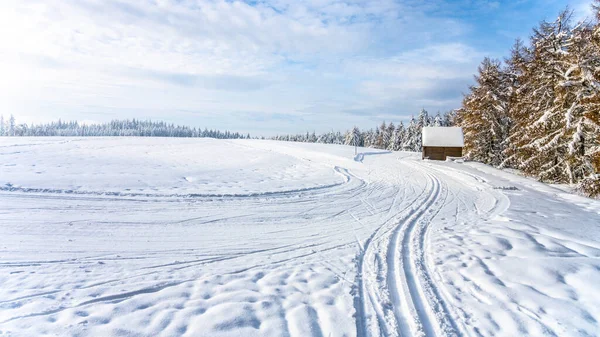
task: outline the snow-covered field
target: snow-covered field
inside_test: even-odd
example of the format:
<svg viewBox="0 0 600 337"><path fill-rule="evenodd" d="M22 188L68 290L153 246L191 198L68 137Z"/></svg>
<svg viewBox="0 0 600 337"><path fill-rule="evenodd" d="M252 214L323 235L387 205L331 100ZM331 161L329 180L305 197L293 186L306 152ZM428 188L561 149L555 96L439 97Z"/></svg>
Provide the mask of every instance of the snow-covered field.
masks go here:
<svg viewBox="0 0 600 337"><path fill-rule="evenodd" d="M356 158L352 147L251 140L128 138L0 138L0 336L465 336L600 336L600 203L479 164L421 161L419 154L360 149Z"/></svg>

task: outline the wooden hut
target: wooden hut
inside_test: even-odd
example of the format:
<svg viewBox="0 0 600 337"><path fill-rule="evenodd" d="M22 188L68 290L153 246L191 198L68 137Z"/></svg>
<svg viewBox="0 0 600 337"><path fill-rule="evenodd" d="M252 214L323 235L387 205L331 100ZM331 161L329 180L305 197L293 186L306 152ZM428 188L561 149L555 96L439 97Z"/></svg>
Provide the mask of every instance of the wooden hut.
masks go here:
<svg viewBox="0 0 600 337"><path fill-rule="evenodd" d="M462 157L462 152L464 145L464 141L462 129L461 127L424 127L422 130L422 159L441 160L446 160L447 157Z"/></svg>

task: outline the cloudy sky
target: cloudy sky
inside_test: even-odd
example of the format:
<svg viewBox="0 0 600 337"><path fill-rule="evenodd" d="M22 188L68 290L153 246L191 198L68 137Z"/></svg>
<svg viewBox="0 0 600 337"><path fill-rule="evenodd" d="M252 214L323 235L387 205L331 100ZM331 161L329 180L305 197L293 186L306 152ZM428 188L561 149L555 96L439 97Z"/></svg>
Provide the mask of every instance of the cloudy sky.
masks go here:
<svg viewBox="0 0 600 337"><path fill-rule="evenodd" d="M458 107L478 64L484 56L504 57L516 37L527 38L533 26L542 19L552 20L567 4L579 19L589 15L589 0L512 0L508 1L442 0L262 0L238 1L182 0L1 0L0 8L0 114L14 114L19 122L39 122L59 119L102 122L117 118L159 119L187 125L247 132L257 135L312 131L343 130L352 126L371 127L384 120L398 122L424 108L433 113Z"/></svg>

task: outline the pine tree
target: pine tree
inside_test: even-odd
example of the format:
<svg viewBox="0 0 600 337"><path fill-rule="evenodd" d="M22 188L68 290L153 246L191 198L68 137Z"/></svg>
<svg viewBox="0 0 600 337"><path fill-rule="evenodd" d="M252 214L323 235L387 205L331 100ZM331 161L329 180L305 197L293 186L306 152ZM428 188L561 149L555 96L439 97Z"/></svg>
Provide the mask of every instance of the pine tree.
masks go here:
<svg viewBox="0 0 600 337"><path fill-rule="evenodd" d="M344 145L352 146L353 144L353 133L351 130L347 130L345 133L344 138Z"/></svg>
<svg viewBox="0 0 600 337"><path fill-rule="evenodd" d="M435 117L431 125L435 127L439 127L443 126L443 121L439 111L438 112Z"/></svg>
<svg viewBox="0 0 600 337"><path fill-rule="evenodd" d="M470 87L470 93L463 99L463 107L458 111L465 138L465 155L468 159L479 161L496 166L502 164L505 141L508 135L508 90L506 86L505 74L499 61L485 58L478 69L478 74L475 78L476 85Z"/></svg>
<svg viewBox="0 0 600 337"><path fill-rule="evenodd" d="M373 141L373 130L371 129L366 131L362 134L363 144L364 147L372 147Z"/></svg>
<svg viewBox="0 0 600 337"><path fill-rule="evenodd" d="M394 151L398 151L402 150L403 141L405 136L405 131L403 122L401 121L399 125L395 128L394 135L392 145L392 149L390 149Z"/></svg>
<svg viewBox="0 0 600 337"><path fill-rule="evenodd" d="M362 146L362 135L359 128L355 126L352 131L352 142L354 146Z"/></svg>
<svg viewBox="0 0 600 337"><path fill-rule="evenodd" d="M560 88L559 83L563 82L564 76L570 68L567 60L571 31L569 24L570 13L564 10L554 22L542 22L534 32L532 39L532 54L525 74L522 78L521 92L513 114L517 123L515 132L510 139L516 151L511 160L526 173L535 176L544 181L561 182L573 182L571 162L564 160L568 153L567 116L570 114L568 100L565 96L564 88Z"/></svg>
<svg viewBox="0 0 600 337"><path fill-rule="evenodd" d="M397 138L398 134L397 135L396 130L394 127L394 129L391 134L392 134L388 145L386 149L390 151L396 151L395 146L397 142Z"/></svg>
<svg viewBox="0 0 600 337"><path fill-rule="evenodd" d="M11 114L10 116L8 130L8 135L11 136L15 136L16 126L15 119L13 115Z"/></svg>
<svg viewBox="0 0 600 337"><path fill-rule="evenodd" d="M350 145L355 147L355 154L357 154L357 147L362 146L362 135L358 127L354 126L352 130L348 131L346 135L346 145Z"/></svg>
<svg viewBox="0 0 600 337"><path fill-rule="evenodd" d="M420 151L421 145L421 132L419 127L417 123L413 117L412 117L406 132L403 147L403 151L412 151L416 152Z"/></svg>
<svg viewBox="0 0 600 337"><path fill-rule="evenodd" d="M511 125L503 154L504 160L499 166L502 167L515 167L519 166L518 161L515 156L517 149L515 143L515 139L520 136L519 134L523 125L519 125L523 119L523 114L527 112L526 102L524 99L533 88L527 84L529 73L528 69L532 56L531 50L526 47L520 39L517 39L512 47L510 57L505 60L506 66L504 70L506 75L508 94L508 117L511 121Z"/></svg>
<svg viewBox="0 0 600 337"><path fill-rule="evenodd" d="M456 125L458 125L456 118L456 112L455 110L451 110L445 113L444 112L443 121L443 126L450 127Z"/></svg>
<svg viewBox="0 0 600 337"><path fill-rule="evenodd" d="M572 101L568 109L567 125L568 131L571 135L569 145L569 153L567 159L573 169L571 179L579 181L578 188L589 195L600 196L600 84L600 25L600 1L596 0L592 6L596 16L596 21L591 25L580 24L573 31L573 35L570 40L569 53L567 57L571 66L565 75L564 82L559 85L565 89L559 97Z"/></svg>
<svg viewBox="0 0 600 337"><path fill-rule="evenodd" d="M561 131L566 142L568 151L565 160L568 164L567 173L570 183L574 183L595 173L593 161L600 156L600 150L598 140L600 133L600 126L595 121L599 110L600 96L599 74L600 64L600 50L599 45L593 42L593 28L588 25L580 25L573 31L568 43L568 49L565 58L569 67L564 74L562 79L557 86L557 95L555 103L564 119L564 126Z"/></svg>
<svg viewBox="0 0 600 337"><path fill-rule="evenodd" d="M379 126L379 127L376 131L376 137L375 148L382 149L386 148L385 147L385 139L384 139L387 129L387 127L385 121Z"/></svg>
<svg viewBox="0 0 600 337"><path fill-rule="evenodd" d="M421 109L421 110L419 113L417 123L419 129L422 130L423 127L429 126L429 117L428 113L425 109Z"/></svg>
<svg viewBox="0 0 600 337"><path fill-rule="evenodd" d="M385 133L384 140L384 144L383 144L385 149L390 149L390 147L393 147L393 140L395 129L396 129L394 124L392 123L394 122L390 122L387 126Z"/></svg>

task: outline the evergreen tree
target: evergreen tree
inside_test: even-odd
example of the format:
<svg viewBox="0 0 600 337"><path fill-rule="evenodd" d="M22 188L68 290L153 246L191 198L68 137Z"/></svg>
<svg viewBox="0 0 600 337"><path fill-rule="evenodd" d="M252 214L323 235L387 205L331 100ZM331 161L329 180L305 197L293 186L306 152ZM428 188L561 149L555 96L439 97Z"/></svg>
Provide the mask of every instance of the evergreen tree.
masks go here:
<svg viewBox="0 0 600 337"><path fill-rule="evenodd" d="M451 110L445 113L444 112L443 121L443 126L450 127L458 124L456 120L456 112L455 110Z"/></svg>
<svg viewBox="0 0 600 337"><path fill-rule="evenodd" d="M374 147L378 149L383 149L385 148L387 127L385 122L384 120L377 130L376 131L376 138L375 145Z"/></svg>
<svg viewBox="0 0 600 337"><path fill-rule="evenodd" d="M440 127L443 126L443 120L441 116L439 110L435 117L432 123L432 126L436 127Z"/></svg>
<svg viewBox="0 0 600 337"><path fill-rule="evenodd" d="M403 146L403 151L413 151L418 152L421 148L421 140L420 142L421 135L421 131L414 117L412 117L406 132L404 141Z"/></svg>
<svg viewBox="0 0 600 337"><path fill-rule="evenodd" d="M420 130L422 130L423 127L429 126L429 117L428 113L425 109L421 109L418 116L417 125Z"/></svg>
<svg viewBox="0 0 600 337"><path fill-rule="evenodd" d="M362 135L358 127L355 126L352 131L352 145L357 146L362 146Z"/></svg>
<svg viewBox="0 0 600 337"><path fill-rule="evenodd" d="M393 142L391 144L391 150L394 151L398 151L402 150L403 146L403 142L405 137L405 131L403 122L401 121L399 125L396 128L394 132Z"/></svg>
<svg viewBox="0 0 600 337"><path fill-rule="evenodd" d="M343 145L349 145L349 146L353 145L353 139L354 141L353 134L352 130L348 130L345 132L344 141Z"/></svg>
<svg viewBox="0 0 600 337"><path fill-rule="evenodd" d="M543 181L566 182L573 181L569 178L572 172L569 161L564 161L569 150L566 129L569 111L568 102L564 102L564 91L558 84L563 82L563 77L570 67L567 60L571 31L569 24L570 13L564 10L555 22L543 22L534 31L532 42L533 49L531 59L528 63L526 72L522 77L521 82L522 88L513 115L517 122L516 131L511 137L510 141L516 151L510 160L526 173L536 176Z"/></svg>
<svg viewBox="0 0 600 337"><path fill-rule="evenodd" d="M384 136L384 149L390 149L390 147L393 147L393 139L395 131L395 125L391 121L387 126Z"/></svg>
<svg viewBox="0 0 600 337"><path fill-rule="evenodd" d="M480 161L488 164L499 165L503 160L502 156L508 132L508 91L506 86L505 75L499 61L485 58L478 69L478 74L475 78L476 85L470 87L470 93L463 99L463 106L458 112L465 137L465 156L472 160Z"/></svg>
<svg viewBox="0 0 600 337"><path fill-rule="evenodd" d="M11 136L15 136L16 125L14 116L11 114L10 116L8 130L8 135Z"/></svg>
<svg viewBox="0 0 600 337"><path fill-rule="evenodd" d="M509 58L505 59L506 66L504 70L506 75L506 80L509 81L508 86L508 117L511 121L511 126L516 123L516 126L510 128L503 155L504 161L499 165L502 167L506 166L513 167L518 165L515 159L516 147L514 142L514 138L520 136L518 135L520 128L519 121L523 119L521 115L526 109L524 98L532 88L526 85L528 74L528 66L531 59L532 52L526 47L520 39L517 39L511 50L511 54Z"/></svg>

